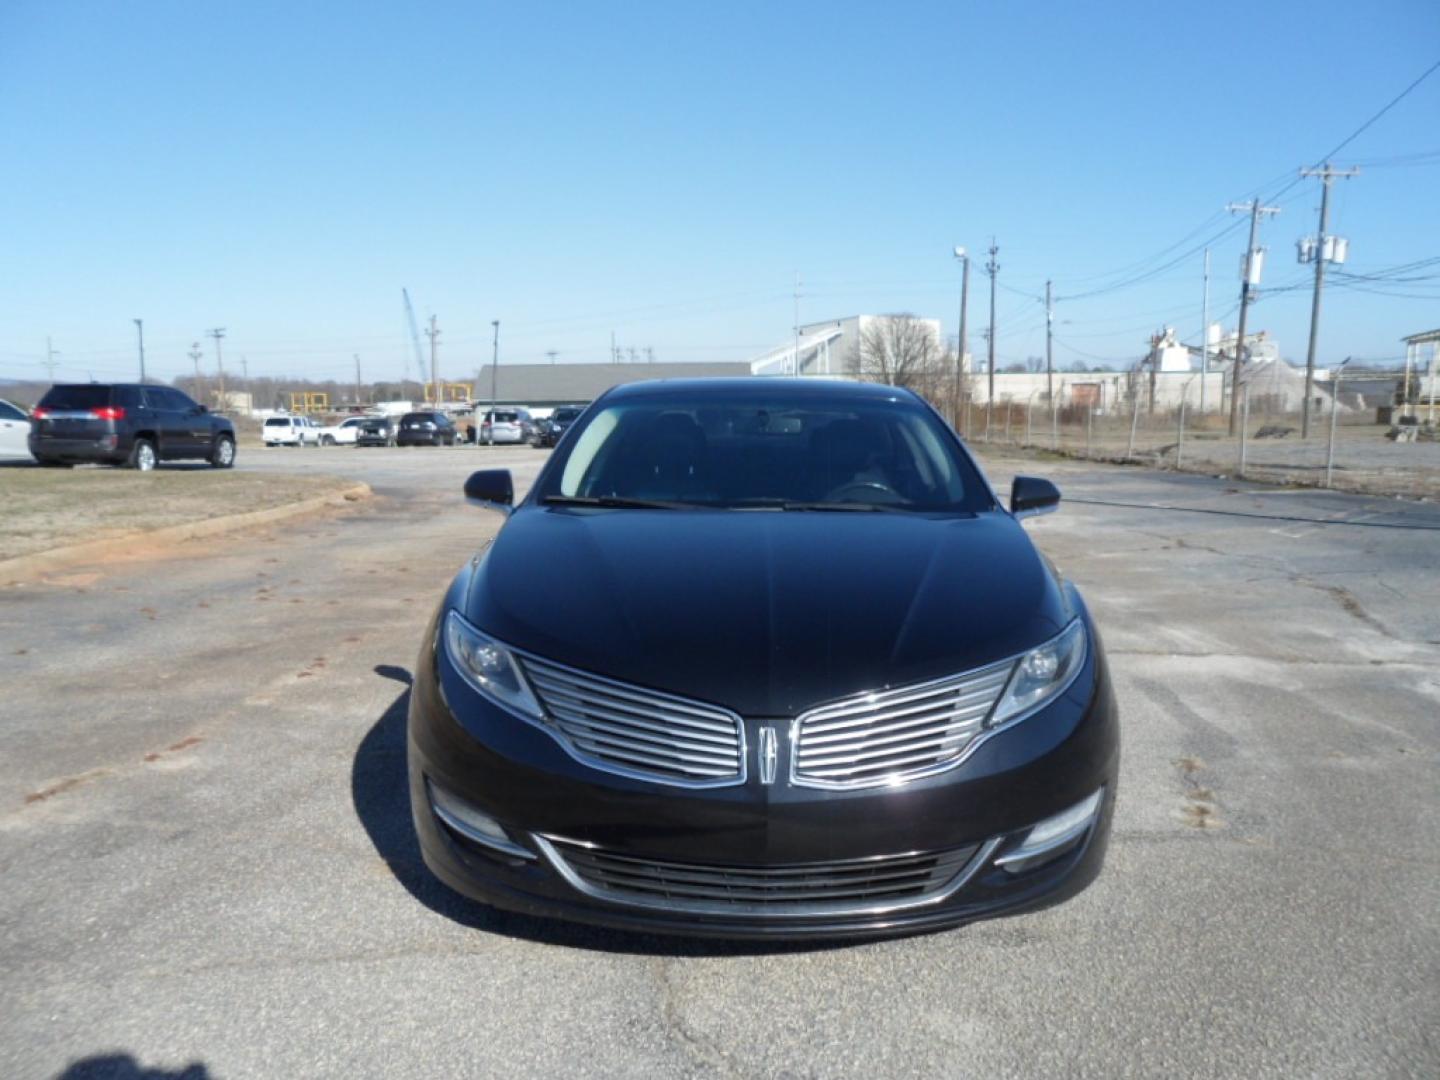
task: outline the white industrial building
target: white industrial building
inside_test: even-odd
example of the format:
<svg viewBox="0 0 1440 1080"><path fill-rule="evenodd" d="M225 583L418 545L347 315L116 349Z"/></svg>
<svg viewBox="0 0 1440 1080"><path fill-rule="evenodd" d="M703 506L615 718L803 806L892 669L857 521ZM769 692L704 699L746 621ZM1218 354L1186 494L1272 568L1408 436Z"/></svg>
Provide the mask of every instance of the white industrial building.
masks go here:
<svg viewBox="0 0 1440 1080"><path fill-rule="evenodd" d="M1091 407L1102 413L1132 407L1137 392L1146 407L1175 410L1183 401L1187 410L1228 411L1236 335L1223 335L1218 325L1210 327L1206 371L1201 370L1201 349L1178 342L1174 329L1168 328L1151 337L1149 354L1130 371L1106 372L1004 373L996 373L993 386L996 403L1030 404L1047 402L1047 386L1053 384L1056 401L1060 407ZM1278 344L1263 331L1246 337L1246 355L1240 382L1249 389L1251 410L1269 412L1299 411L1305 396L1305 369L1292 366L1281 357ZM990 380L983 372L968 381L971 399L982 408L989 400ZM1330 407L1330 388L1317 383L1314 388L1314 407L1324 410Z"/></svg>

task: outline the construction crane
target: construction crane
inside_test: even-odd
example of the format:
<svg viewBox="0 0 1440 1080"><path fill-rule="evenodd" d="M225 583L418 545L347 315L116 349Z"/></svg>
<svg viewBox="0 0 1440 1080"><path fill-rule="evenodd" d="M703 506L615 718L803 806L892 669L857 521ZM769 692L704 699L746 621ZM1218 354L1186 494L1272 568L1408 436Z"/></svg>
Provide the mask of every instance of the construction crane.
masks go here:
<svg viewBox="0 0 1440 1080"><path fill-rule="evenodd" d="M418 329L412 304L408 294L408 289L402 287L402 294L417 365L418 380L423 387L426 381L426 366ZM406 367L406 381L408 381L408 361Z"/></svg>

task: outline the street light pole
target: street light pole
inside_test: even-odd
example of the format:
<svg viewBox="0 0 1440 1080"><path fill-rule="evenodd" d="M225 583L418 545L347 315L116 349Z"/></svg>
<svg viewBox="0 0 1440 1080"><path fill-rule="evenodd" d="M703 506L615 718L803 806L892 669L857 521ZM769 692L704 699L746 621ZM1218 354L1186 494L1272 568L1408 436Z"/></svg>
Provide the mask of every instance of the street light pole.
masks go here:
<svg viewBox="0 0 1440 1080"><path fill-rule="evenodd" d="M988 356L987 360L988 376L987 401L994 401L995 353L995 318L996 276L1000 267L995 257L999 250L992 236L992 243L989 249L989 260L985 266L990 278L989 334L987 342Z"/></svg>
<svg viewBox="0 0 1440 1080"><path fill-rule="evenodd" d="M494 433L495 413L497 402L498 339L499 325L499 320L492 320L493 335L492 354L491 397L489 420L491 424L491 445L494 445Z"/></svg>
<svg viewBox="0 0 1440 1080"><path fill-rule="evenodd" d="M957 346L954 419L958 427L960 421L960 414L964 397L964 362L966 348L969 270L970 262L966 249L962 246L956 246L953 255L962 263L962 279Z"/></svg>
<svg viewBox="0 0 1440 1080"><path fill-rule="evenodd" d="M143 319L136 318L132 320L137 327L139 351L139 362L140 382L143 384L146 378L145 369L145 357L143 331Z"/></svg>

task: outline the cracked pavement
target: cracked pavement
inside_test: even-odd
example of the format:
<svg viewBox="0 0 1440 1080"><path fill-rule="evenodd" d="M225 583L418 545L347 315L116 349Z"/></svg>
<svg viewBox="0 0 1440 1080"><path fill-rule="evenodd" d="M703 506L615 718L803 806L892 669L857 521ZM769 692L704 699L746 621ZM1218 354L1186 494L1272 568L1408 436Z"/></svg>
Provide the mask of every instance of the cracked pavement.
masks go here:
<svg viewBox="0 0 1440 1080"><path fill-rule="evenodd" d="M0 1076L52 1077L76 1062L118 1055L151 1070L202 1066L210 1077L387 1075L782 1076L1399 1076L1440 1074L1440 784L1440 534L1278 520L1299 517L1440 527L1440 508L1423 504L994 454L986 463L999 491L1015 470L1053 476L1071 502L1028 527L1091 603L1111 657L1125 734L1120 799L1107 869L1093 888L1059 909L928 936L842 948L742 946L636 937L496 914L450 895L419 866L405 806L402 712L422 627L451 573L500 522L460 500L460 479L481 461L511 464L523 489L545 458L530 449L241 451L241 469L340 473L370 482L378 498L355 508L66 571L0 592ZM1253 519L1074 502L1078 498L1271 514Z"/></svg>

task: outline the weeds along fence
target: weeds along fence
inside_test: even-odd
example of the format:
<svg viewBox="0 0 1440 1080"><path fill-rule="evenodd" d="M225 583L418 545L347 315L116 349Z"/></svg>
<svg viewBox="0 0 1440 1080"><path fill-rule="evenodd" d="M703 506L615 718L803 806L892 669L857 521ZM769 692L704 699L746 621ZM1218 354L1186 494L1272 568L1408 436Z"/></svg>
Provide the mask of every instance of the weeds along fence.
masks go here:
<svg viewBox="0 0 1440 1080"><path fill-rule="evenodd" d="M1418 497L1440 497L1440 446L1421 409L1416 441L1394 440L1395 427L1378 421L1375 409L1332 408L1329 401L1311 415L1309 438L1302 437L1302 414L1275 395L1242 394L1232 434L1229 412L1201 411L1193 407L1148 408L1143 399L1108 408L1077 404L1056 406L1033 397L1030 401L999 399L992 404L967 401L956 419L970 444L1024 448L1084 459L1139 464L1269 482Z"/></svg>

